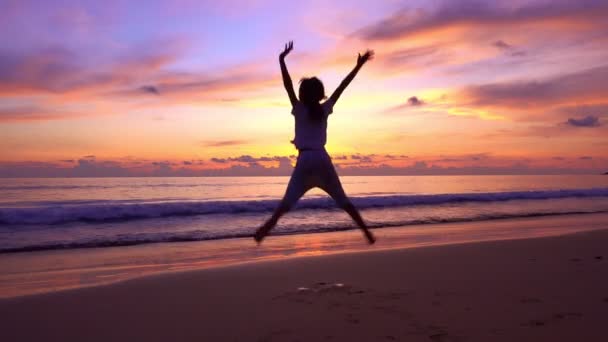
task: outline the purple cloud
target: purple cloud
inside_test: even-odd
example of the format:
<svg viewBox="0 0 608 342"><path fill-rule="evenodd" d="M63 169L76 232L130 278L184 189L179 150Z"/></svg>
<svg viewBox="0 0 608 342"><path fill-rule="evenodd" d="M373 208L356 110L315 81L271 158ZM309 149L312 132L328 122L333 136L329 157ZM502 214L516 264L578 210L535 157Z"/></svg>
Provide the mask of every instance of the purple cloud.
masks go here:
<svg viewBox="0 0 608 342"><path fill-rule="evenodd" d="M502 40L498 40L494 42L493 41L492 45L500 50L504 51L509 55L515 57L521 57L526 55L526 52L520 50L516 51L514 46L505 42Z"/></svg>
<svg viewBox="0 0 608 342"><path fill-rule="evenodd" d="M283 156L274 156L270 157L266 156L257 157L253 157L249 155L242 155L238 157L233 157L227 158L227 161L246 163L250 163L253 164L253 163L278 161L279 163L287 162L291 163L291 158Z"/></svg>
<svg viewBox="0 0 608 342"><path fill-rule="evenodd" d="M461 24L465 24L479 28L503 24L520 24L530 22L539 22L558 19L582 22L593 20L598 21L608 13L608 5L605 1L597 0L585 0L573 2L565 1L537 2L518 4L463 0L459 1L444 1L434 8L417 8L405 7L389 16L356 32L355 36L367 40L395 39Z"/></svg>
<svg viewBox="0 0 608 342"><path fill-rule="evenodd" d="M228 159L231 161L247 163L255 163L260 161L260 159L259 158L255 158L249 155L242 155L242 156L231 158Z"/></svg>
<svg viewBox="0 0 608 342"><path fill-rule="evenodd" d="M403 49L391 52L384 56L383 56L382 60L387 66L402 69L414 69L423 67L427 67L444 62L450 57L448 55L439 53L439 46L432 46L425 46Z"/></svg>
<svg viewBox="0 0 608 342"><path fill-rule="evenodd" d="M140 90L145 93L156 95L160 95L160 93L158 89L155 86L147 85L145 86L140 87Z"/></svg>
<svg viewBox="0 0 608 342"><path fill-rule="evenodd" d="M425 104L425 102L420 99L416 96L411 96L413 97L408 98L407 103L410 106L415 106L413 107L421 106Z"/></svg>
<svg viewBox="0 0 608 342"><path fill-rule="evenodd" d="M153 74L163 66L168 64L175 60L176 56L170 54L165 51L161 52L145 52L126 57L116 57L100 65L87 65L87 59L73 51L61 46L55 46L18 53L5 50L0 52L0 93L13 93L17 91L28 92L40 92L54 94L76 91L91 91L100 93L122 85L128 85Z"/></svg>
<svg viewBox="0 0 608 342"><path fill-rule="evenodd" d="M288 156L290 157L282 156L274 156L270 157L268 156L254 157L250 155L242 155L237 157L219 158L215 157L210 159L213 162L223 164L230 162L244 163L249 164L257 164L261 162L272 162L287 163L291 163L291 159L295 159L295 156Z"/></svg>
<svg viewBox="0 0 608 342"><path fill-rule="evenodd" d="M526 80L510 82L494 83L468 87L464 89L464 97L471 101L473 105L483 105L511 107L520 109L548 104L559 103L581 99L598 98L605 98L605 94L608 94L608 65L602 66L573 73L566 74L543 80Z"/></svg>
<svg viewBox="0 0 608 342"><path fill-rule="evenodd" d="M122 161L105 160L101 161L94 158L80 158L78 163L66 168L64 163L60 164L37 162L0 162L0 177L114 177L137 176L289 176L292 171L291 158L284 156L269 157L280 162L277 166L265 166L256 161L248 163L232 165L221 169L198 169L183 167L189 163L185 162L132 160ZM406 166L392 166L380 162L370 163L373 155L355 155L357 162L350 164L336 164L336 168L341 175L453 175L476 174L546 174L573 173L584 174L597 173L602 170L588 168L568 169L552 167L535 167L530 165L530 160L519 161L503 166L487 166L479 165L457 166L442 166L433 163L439 162L462 161L469 159L474 159L474 155L461 157L457 156L447 156L442 159L430 161L415 161ZM591 156L581 156L579 160L593 160ZM246 160L255 160L259 158L252 157Z"/></svg>
<svg viewBox="0 0 608 342"><path fill-rule="evenodd" d="M575 127L596 127L600 126L599 118L594 116L590 115L580 119L573 118L569 118L566 122L566 124Z"/></svg>
<svg viewBox="0 0 608 342"><path fill-rule="evenodd" d="M513 48L513 46L507 43L502 40L499 40L494 42L493 41L492 45L502 50L508 50Z"/></svg>

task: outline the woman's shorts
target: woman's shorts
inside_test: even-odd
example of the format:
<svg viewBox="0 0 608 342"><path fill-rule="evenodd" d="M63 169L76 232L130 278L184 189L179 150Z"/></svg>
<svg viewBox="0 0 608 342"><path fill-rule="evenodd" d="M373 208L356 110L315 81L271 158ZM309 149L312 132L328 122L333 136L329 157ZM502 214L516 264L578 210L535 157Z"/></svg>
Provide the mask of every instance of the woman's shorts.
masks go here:
<svg viewBox="0 0 608 342"><path fill-rule="evenodd" d="M282 203L291 207L309 190L315 187L319 187L330 195L341 208L347 205L349 201L343 189L330 157L325 150L303 150L299 152L295 168L290 180Z"/></svg>

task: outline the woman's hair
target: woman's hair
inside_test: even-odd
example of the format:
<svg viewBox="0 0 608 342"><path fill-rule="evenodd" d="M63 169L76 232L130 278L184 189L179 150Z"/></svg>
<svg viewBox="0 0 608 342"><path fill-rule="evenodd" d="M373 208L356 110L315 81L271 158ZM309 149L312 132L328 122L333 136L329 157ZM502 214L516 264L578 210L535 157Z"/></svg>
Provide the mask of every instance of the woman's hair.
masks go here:
<svg viewBox="0 0 608 342"><path fill-rule="evenodd" d="M325 118L325 114L320 103L320 101L326 97L323 84L317 77L311 77L309 78L303 78L300 80L299 99L308 109L310 119L314 121L321 121Z"/></svg>

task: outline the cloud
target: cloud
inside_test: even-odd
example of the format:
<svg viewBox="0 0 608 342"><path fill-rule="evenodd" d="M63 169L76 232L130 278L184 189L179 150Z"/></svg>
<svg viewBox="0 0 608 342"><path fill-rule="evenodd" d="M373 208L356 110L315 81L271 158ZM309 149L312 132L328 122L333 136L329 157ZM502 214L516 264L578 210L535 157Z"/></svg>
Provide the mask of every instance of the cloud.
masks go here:
<svg viewBox="0 0 608 342"><path fill-rule="evenodd" d="M237 157L227 159L230 161L242 162L247 163L255 163L261 160L258 159L260 158L255 158L249 155L244 155Z"/></svg>
<svg viewBox="0 0 608 342"><path fill-rule="evenodd" d="M161 51L131 51L131 55L115 57L111 60L97 65L88 65L85 58L74 51L62 46L35 49L25 52L18 53L7 50L0 51L0 95L25 94L29 95L36 94L52 95L78 92L80 96L84 93L100 93L118 87L129 84L152 75L163 67L175 61L177 57L176 51L169 47Z"/></svg>
<svg viewBox="0 0 608 342"><path fill-rule="evenodd" d="M108 56L94 64L83 53L61 46L31 49L17 52L0 47L0 98L33 99L15 108L0 107L0 120L5 122L50 120L117 113L124 113L150 105L192 104L199 102L222 102L238 90L241 100L245 91L256 91L279 84L277 75L262 73L259 64L249 62L217 68L210 72L194 71L183 71L169 68L183 55L182 40L176 39L138 45L119 55ZM82 109L74 111L77 107Z"/></svg>
<svg viewBox="0 0 608 342"><path fill-rule="evenodd" d="M83 116L82 114L63 110L55 108L48 108L44 106L32 105L31 106L13 107L0 107L0 122L12 122L35 121L40 121L75 118Z"/></svg>
<svg viewBox="0 0 608 342"><path fill-rule="evenodd" d="M268 156L254 157L250 155L240 155L242 156L235 157L231 157L226 159L227 161L244 163L248 163L271 162L283 162L287 161L289 162L294 158L282 156L274 156L270 157Z"/></svg>
<svg viewBox="0 0 608 342"><path fill-rule="evenodd" d="M393 163L398 163L404 160L408 159L408 157L403 155L397 155L387 154L383 155L375 154L364 154L356 153L358 154L347 155L343 155L331 156L337 166L338 165L344 168L351 166L357 166L363 164L370 164Z"/></svg>
<svg viewBox="0 0 608 342"><path fill-rule="evenodd" d="M356 31L355 36L365 40L377 40L398 39L427 33L441 29L460 26L479 29L504 25L539 24L546 22L559 20L573 24L586 25L591 20L600 21L608 12L608 5L605 1L597 0L537 2L518 4L463 0L459 1L444 1L432 8L417 8L405 7L375 23Z"/></svg>
<svg viewBox="0 0 608 342"><path fill-rule="evenodd" d="M502 50L508 50L513 48L513 46L509 44L508 44L502 40L498 40L494 42L493 41L492 45Z"/></svg>
<svg viewBox="0 0 608 342"><path fill-rule="evenodd" d="M208 147L219 147L230 146L241 145L249 143L249 141L247 140L220 140L218 141L208 141L202 142L202 145Z"/></svg>
<svg viewBox="0 0 608 342"><path fill-rule="evenodd" d="M526 51L516 50L515 51L515 47L513 45L509 44L502 40L497 40L492 43L492 47L493 46L506 53L510 56L517 57L521 57L526 55Z"/></svg>
<svg viewBox="0 0 608 342"><path fill-rule="evenodd" d="M128 158L112 160L100 160L92 156L81 157L74 163L66 165L65 160L58 163L36 162L0 162L0 177L117 177L140 176L289 176L293 169L291 156L264 156L258 157L244 155L213 160L223 160L222 168L215 168L211 165L201 167L204 161L190 161L148 160ZM484 153L477 154L437 156L411 160L404 165L404 156L391 155L361 154L350 155L350 161L341 160L334 165L341 175L451 175L474 174L557 174L566 172L584 174L601 172L595 167L608 161L608 159L587 156L567 158L557 157L540 160L495 156ZM581 166L580 160L595 160L597 165L590 163ZM273 161L273 164L266 164L265 161Z"/></svg>
<svg viewBox="0 0 608 342"><path fill-rule="evenodd" d="M160 93L156 87L154 86L146 85L148 86L141 86L140 89L142 92L155 95L160 95Z"/></svg>
<svg viewBox="0 0 608 342"><path fill-rule="evenodd" d="M558 113L568 116L585 116L590 115L599 117L607 113L608 113L608 98L605 103L583 104L566 105L559 108L557 110Z"/></svg>
<svg viewBox="0 0 608 342"><path fill-rule="evenodd" d="M600 126L600 123L598 117L592 116L590 115L580 119L573 118L569 118L566 122L566 124L575 127L596 127Z"/></svg>
<svg viewBox="0 0 608 342"><path fill-rule="evenodd" d="M400 71L416 71L422 68L427 68L434 65L440 64L449 60L449 54L445 51L442 52L439 45L424 45L426 46L421 46L397 50L386 53L380 59L384 65L390 70L398 69Z"/></svg>
<svg viewBox="0 0 608 342"><path fill-rule="evenodd" d="M424 101L420 100L417 96L413 96L409 98L408 97L407 104L410 106L415 106L413 107L421 106L425 104Z"/></svg>
<svg viewBox="0 0 608 342"><path fill-rule="evenodd" d="M472 106L483 106L500 107L512 109L521 109L539 107L550 105L566 105L571 103L588 101L592 103L604 98L608 91L608 65L601 66L572 73L565 74L542 80L525 80L495 83L465 87L459 95Z"/></svg>
<svg viewBox="0 0 608 342"><path fill-rule="evenodd" d="M129 176L128 170L123 167L120 162L112 161L98 161L94 158L82 158L78 160L76 165L70 170L71 175L77 177L120 177Z"/></svg>
<svg viewBox="0 0 608 342"><path fill-rule="evenodd" d="M291 160L297 158L294 156L268 156L254 157L250 155L243 155L235 157L221 158L214 157L210 159L212 162L221 164L232 163L237 163L256 164L262 162L268 162L291 163Z"/></svg>
<svg viewBox="0 0 608 342"><path fill-rule="evenodd" d="M375 157L375 153L374 155L367 155L353 154L355 155L351 155L350 158L351 160L355 160L360 163L369 163L373 162L372 158Z"/></svg>
<svg viewBox="0 0 608 342"><path fill-rule="evenodd" d="M426 106L427 104L428 103L417 96L412 96L408 98L406 102L395 106L390 107L384 110L385 113L399 113L404 111L405 110L418 107Z"/></svg>
<svg viewBox="0 0 608 342"><path fill-rule="evenodd" d="M73 62L75 58L75 54L71 51L62 47L49 47L51 48L38 49L29 53L13 53L10 51L0 51L0 94L7 92L15 92L26 89L33 90L42 90L50 92L57 92L67 87L83 70Z"/></svg>
<svg viewBox="0 0 608 342"><path fill-rule="evenodd" d="M235 90L245 91L258 90L265 87L276 86L278 79L274 76L259 73L253 70L242 70L240 65L217 70L213 74L192 72L187 73L183 72L176 73L166 72L156 77L151 77L150 84L134 88L129 88L112 92L111 95L121 96L129 96L147 94L153 93L157 95L162 94L168 99L172 99L179 102L187 102L191 100L199 99L213 100L224 103L233 101L226 101L225 95L232 95Z"/></svg>

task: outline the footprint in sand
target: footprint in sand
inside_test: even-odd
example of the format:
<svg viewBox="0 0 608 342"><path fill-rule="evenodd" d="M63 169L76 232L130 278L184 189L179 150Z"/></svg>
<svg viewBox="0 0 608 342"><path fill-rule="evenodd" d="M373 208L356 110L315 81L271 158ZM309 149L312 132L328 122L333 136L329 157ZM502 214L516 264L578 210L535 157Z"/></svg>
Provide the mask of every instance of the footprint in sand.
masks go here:
<svg viewBox="0 0 608 342"><path fill-rule="evenodd" d="M278 300L282 299L286 299L286 300L300 303L313 304L316 298L332 294L343 294L350 295L354 293L364 293L364 290L353 290L352 287L342 283L318 282L310 286L301 286L292 291L289 291L273 298ZM339 302L337 306L340 306Z"/></svg>
<svg viewBox="0 0 608 342"><path fill-rule="evenodd" d="M350 292L351 287L346 285L342 283L337 283L319 282L310 287L304 286L296 288L296 293L301 294L321 293L328 292ZM362 290L359 291L363 292Z"/></svg>

